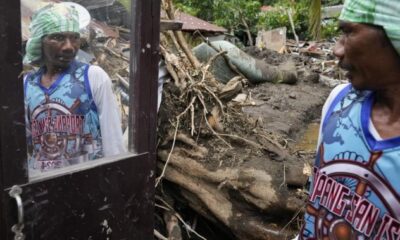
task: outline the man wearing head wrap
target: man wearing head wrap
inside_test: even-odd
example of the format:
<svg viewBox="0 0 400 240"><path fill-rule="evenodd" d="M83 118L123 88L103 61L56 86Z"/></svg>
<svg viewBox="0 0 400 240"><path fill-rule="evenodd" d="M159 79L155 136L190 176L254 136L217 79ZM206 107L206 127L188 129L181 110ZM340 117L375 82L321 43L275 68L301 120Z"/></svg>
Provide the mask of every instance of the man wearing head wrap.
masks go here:
<svg viewBox="0 0 400 240"><path fill-rule="evenodd" d="M78 13L74 8L61 4L50 4L34 14L30 25L31 37L27 43L24 63L38 66L39 70L25 75L24 82L26 117L29 149L31 150L29 165L31 172L46 171L67 166L78 163L124 152L120 119L115 97L112 91L110 79L101 67L88 65L76 61L75 57L80 46L79 23Z"/></svg>
<svg viewBox="0 0 400 240"><path fill-rule="evenodd" d="M309 195L304 220L304 225L298 238L307 240L316 239L371 239L375 240L390 239L400 239L400 69L400 2L395 0L347 0L341 13L339 27L343 34L335 46L334 53L339 60L339 65L346 70L350 84L340 85L333 90L323 108L316 160L313 175L310 179Z"/></svg>

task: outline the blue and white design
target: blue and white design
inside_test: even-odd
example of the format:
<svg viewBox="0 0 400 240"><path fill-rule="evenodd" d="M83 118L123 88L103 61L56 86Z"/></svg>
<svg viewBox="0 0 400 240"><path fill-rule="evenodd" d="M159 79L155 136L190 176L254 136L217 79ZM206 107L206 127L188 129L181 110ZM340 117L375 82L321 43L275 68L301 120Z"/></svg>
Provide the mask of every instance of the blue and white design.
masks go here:
<svg viewBox="0 0 400 240"><path fill-rule="evenodd" d="M345 239L364 240L368 239L379 240L400 239L400 137L384 140L376 140L371 133L368 126L375 94L368 91L358 92L349 85L339 93L331 105L323 122L322 131L322 139L317 155L308 203L306 209L305 224L300 235L300 239L312 240L323 239Z"/></svg>
<svg viewBox="0 0 400 240"><path fill-rule="evenodd" d="M53 84L48 88L41 85L41 80L44 69L42 68L35 73L27 76L25 82L25 102L28 132L28 143L31 147L33 152L29 162L30 169L44 171L62 167L102 157L103 155L99 119L96 107L92 97L88 79L88 70L89 66L78 62L73 62L67 70L63 72Z"/></svg>

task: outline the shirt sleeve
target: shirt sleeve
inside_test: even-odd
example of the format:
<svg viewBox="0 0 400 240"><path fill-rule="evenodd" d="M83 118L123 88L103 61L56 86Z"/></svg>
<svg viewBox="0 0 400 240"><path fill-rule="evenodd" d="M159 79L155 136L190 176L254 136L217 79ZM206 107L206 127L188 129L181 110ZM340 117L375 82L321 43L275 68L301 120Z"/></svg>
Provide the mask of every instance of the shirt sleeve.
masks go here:
<svg viewBox="0 0 400 240"><path fill-rule="evenodd" d="M112 85L111 80L106 72L101 67L93 65L89 67L88 74L88 79L94 101L98 110L100 125L100 131L101 129L104 157L125 153L126 150L123 144L120 115L120 111L114 94L112 90Z"/></svg>
<svg viewBox="0 0 400 240"><path fill-rule="evenodd" d="M23 78L24 90L24 110L25 126L26 134L27 148L28 156L30 156L33 148L32 138L31 131L31 124L29 118L30 120L28 105L26 97L27 95L26 90L27 79L28 75L25 75ZM29 160L29 157L28 158Z"/></svg>

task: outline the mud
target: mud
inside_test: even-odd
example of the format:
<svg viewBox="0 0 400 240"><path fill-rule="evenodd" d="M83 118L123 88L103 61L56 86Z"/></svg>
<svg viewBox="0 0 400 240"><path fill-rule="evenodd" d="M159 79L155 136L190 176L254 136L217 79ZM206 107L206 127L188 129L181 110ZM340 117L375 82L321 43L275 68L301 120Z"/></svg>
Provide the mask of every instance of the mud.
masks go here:
<svg viewBox="0 0 400 240"><path fill-rule="evenodd" d="M297 70L299 79L296 85L266 83L254 86L248 89L252 97L257 101L257 106L246 107L242 109L248 116L259 119L261 118L263 127L269 131L289 139L289 146L294 147L305 132L309 124L315 122L319 122L322 107L331 89L319 83L317 73L312 73L312 67L309 63L311 58L300 56L292 56L288 54L282 54L269 50L258 51L255 47L246 49L247 53L270 64L276 65L280 65L288 61L294 62ZM317 140L315 136L315 145Z"/></svg>
<svg viewBox="0 0 400 240"><path fill-rule="evenodd" d="M278 230L285 228L289 237L293 236L302 224L292 220L303 207L306 195L303 191L306 179L290 183L285 175L296 170L301 178L305 177L303 166L310 164L313 160L315 153L310 146L315 145L317 141L317 135L314 131L308 135L309 126L318 123L323 103L330 92L330 88L320 84L312 69L311 60L302 56L282 55L269 51L258 51L254 49L246 49L247 53L275 66L289 63L295 65L299 79L297 83L292 85L267 83L249 86L242 91L248 96L248 104L234 104L229 100L223 103L227 106L221 121L221 129L220 134L240 136L236 139L225 136L226 144L222 141L206 126L202 111L194 110L195 122L190 122L190 114L186 114L179 124L179 131L195 141L196 147L179 140L176 141L174 152L176 158L189 159L197 162L211 174L223 170L227 172L239 170L253 169L261 172L271 178L270 184L275 189L280 201L270 208L265 208L242 197L246 188L261 180L256 177L238 179L242 188L237 188L228 181L217 184L211 181L207 183L209 187L213 185L221 196L228 192L227 198L232 206L232 214L238 218L229 218L228 223L231 231L240 239L246 239L239 236L249 235L248 239L262 239L251 233L237 231L237 226L251 218L256 220L259 225ZM159 143L158 152L169 151L171 143L167 136L173 135L175 117L185 110L192 96L184 97L177 86L172 82L167 82L164 86L163 102L159 114ZM196 196L184 196L177 194L191 191L181 186L169 193L185 203L183 205L192 209L209 220L221 230L227 226L216 220L208 205L199 201ZM209 111L217 105L211 96L204 99ZM205 236L209 239L236 239L231 237L219 237ZM183 171L191 176L196 168ZM304 136L308 146L299 144ZM198 152L199 146L206 149L207 153ZM191 136L191 125L197 126L195 130ZM258 146L250 144L242 139L250 140ZM260 203L264 203L266 199L260 198ZM200 107L196 104L195 109Z"/></svg>
<svg viewBox="0 0 400 240"><path fill-rule="evenodd" d="M313 80L312 66L308 64L311 59L301 56L293 56L289 54L281 54L269 50L259 51L255 48L246 48L247 53L270 64L278 66L289 62L296 66L299 80L294 85L266 83L250 86L242 91L249 96L254 105L241 107L235 106L228 109L227 118L222 124L225 133L237 135L258 143L265 143L265 140L256 135L261 131L268 133L268 137L291 152L302 151L310 153L309 149L300 149L296 146L308 127L310 123L318 123L322 107L331 89ZM209 151L209 158L199 160L211 171L221 168L233 168L247 163L245 162L257 163L260 158L264 163L267 157L273 160L276 156L267 152L248 147L240 140L231 142L233 149L229 150L227 146L206 129L203 119L197 118L196 125L204 126L196 131L194 137L199 144L205 146ZM176 96L180 95L172 82L171 82L164 85L166 96L163 101L159 116L159 133L161 137L167 135L165 126L170 124L168 118L183 111L186 106L177 104L177 102L187 101ZM306 140L317 143L317 134L315 134ZM191 123L186 123L185 127L189 129ZM312 153L306 158L312 158Z"/></svg>

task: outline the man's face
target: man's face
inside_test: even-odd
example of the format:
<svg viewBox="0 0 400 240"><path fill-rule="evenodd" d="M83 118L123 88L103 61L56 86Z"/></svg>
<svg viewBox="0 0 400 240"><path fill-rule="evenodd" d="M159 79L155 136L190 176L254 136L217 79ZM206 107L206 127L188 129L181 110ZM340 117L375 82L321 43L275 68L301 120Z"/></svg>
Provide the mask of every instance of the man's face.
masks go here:
<svg viewBox="0 0 400 240"><path fill-rule="evenodd" d="M68 67L71 62L73 61L80 46L80 37L79 33L71 32L63 32L59 33L55 33L45 36L42 41L42 45L43 59L45 63L57 67L63 68Z"/></svg>
<svg viewBox="0 0 400 240"><path fill-rule="evenodd" d="M354 87L361 90L375 90L384 89L393 84L398 84L400 81L393 81L393 76L398 70L400 66L400 58L396 51L386 36L384 30L378 27L366 24L345 22L340 22L339 27L343 34L335 46L334 53L339 60L339 66L348 71L347 76Z"/></svg>

